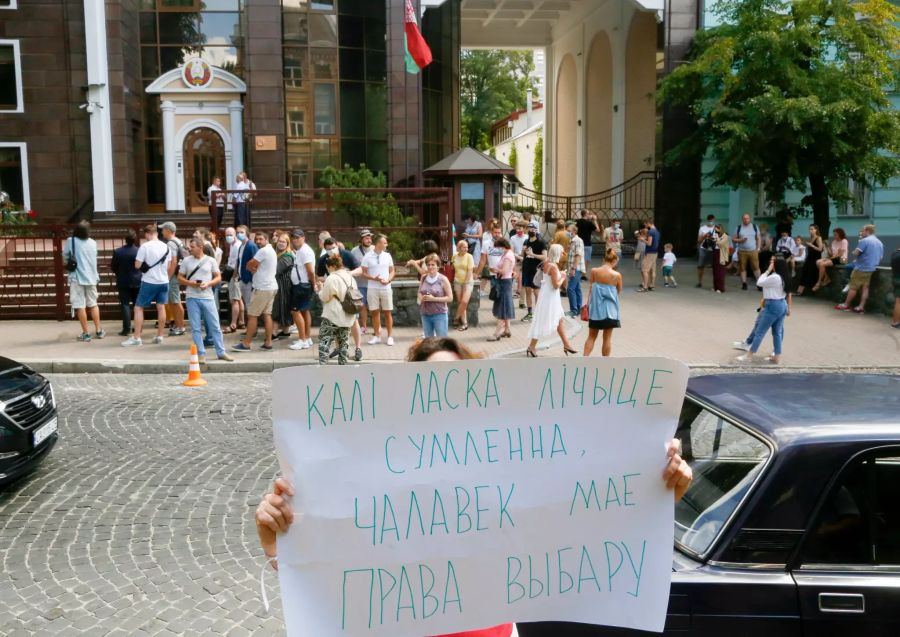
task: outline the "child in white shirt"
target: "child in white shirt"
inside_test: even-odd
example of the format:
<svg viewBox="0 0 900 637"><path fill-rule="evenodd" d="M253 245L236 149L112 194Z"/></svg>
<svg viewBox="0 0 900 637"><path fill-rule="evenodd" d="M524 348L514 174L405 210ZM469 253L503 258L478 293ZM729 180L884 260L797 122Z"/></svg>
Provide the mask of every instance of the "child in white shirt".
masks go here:
<svg viewBox="0 0 900 637"><path fill-rule="evenodd" d="M670 242L664 245L664 254L662 260L663 264L662 269L662 273L664 277L664 286L674 288L678 286L673 274L674 265L677 259L673 252L673 246Z"/></svg>
<svg viewBox="0 0 900 637"><path fill-rule="evenodd" d="M792 260L792 275L796 273L797 268L802 269L806 259L807 253L807 249L803 242L802 237L798 235L794 240L794 242L791 248Z"/></svg>

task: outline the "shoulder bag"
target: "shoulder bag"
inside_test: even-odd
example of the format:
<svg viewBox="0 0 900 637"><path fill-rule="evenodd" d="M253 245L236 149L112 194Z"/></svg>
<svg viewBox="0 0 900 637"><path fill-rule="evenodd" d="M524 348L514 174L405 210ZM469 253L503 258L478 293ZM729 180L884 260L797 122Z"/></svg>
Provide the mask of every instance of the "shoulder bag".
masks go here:
<svg viewBox="0 0 900 637"><path fill-rule="evenodd" d="M358 289L353 287L353 282L348 275L347 285L347 289L341 301L341 306L344 312L351 315L359 314L363 306L363 301L361 293Z"/></svg>
<svg viewBox="0 0 900 637"><path fill-rule="evenodd" d="M75 272L77 269L77 261L75 255L75 247L76 245L74 241L75 237L73 236L71 239L71 245L72 247L71 252L68 256L65 266L68 272Z"/></svg>

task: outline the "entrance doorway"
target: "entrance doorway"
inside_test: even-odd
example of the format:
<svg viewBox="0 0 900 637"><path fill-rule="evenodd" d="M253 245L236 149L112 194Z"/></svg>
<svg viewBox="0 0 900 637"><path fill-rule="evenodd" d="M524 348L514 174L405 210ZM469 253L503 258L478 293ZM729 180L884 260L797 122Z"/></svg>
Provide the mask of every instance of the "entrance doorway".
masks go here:
<svg viewBox="0 0 900 637"><path fill-rule="evenodd" d="M224 188L227 183L227 177L225 173L225 146L221 137L214 131L208 128L199 127L189 132L185 138L183 152L185 188L185 209L189 212L206 212L209 208L207 190L215 176L222 177Z"/></svg>

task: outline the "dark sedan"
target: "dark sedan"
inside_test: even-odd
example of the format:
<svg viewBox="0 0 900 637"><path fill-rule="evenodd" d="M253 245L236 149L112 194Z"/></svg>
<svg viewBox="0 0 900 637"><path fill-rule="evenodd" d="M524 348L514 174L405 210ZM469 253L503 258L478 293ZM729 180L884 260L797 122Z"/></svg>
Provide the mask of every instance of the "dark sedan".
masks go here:
<svg viewBox="0 0 900 637"><path fill-rule="evenodd" d="M743 374L701 376L690 380L676 435L684 442L684 456L694 470L695 480L675 511L675 558L665 634L708 637L855 636L900 636L900 377L883 375ZM550 637L630 635L636 631L578 624L546 623L519 625L521 637Z"/></svg>
<svg viewBox="0 0 900 637"><path fill-rule="evenodd" d="M57 429L58 423L55 398L50 382L45 378L28 367L0 356L0 485L10 482L30 472L46 457L57 441L58 437Z"/></svg>

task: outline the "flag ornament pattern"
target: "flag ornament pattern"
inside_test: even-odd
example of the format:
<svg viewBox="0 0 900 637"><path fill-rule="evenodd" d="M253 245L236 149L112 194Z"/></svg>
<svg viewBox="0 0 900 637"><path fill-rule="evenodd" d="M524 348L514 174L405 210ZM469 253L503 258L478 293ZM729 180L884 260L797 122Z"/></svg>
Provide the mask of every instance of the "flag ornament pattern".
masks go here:
<svg viewBox="0 0 900 637"><path fill-rule="evenodd" d="M419 28L412 0L405 0L405 58L407 73L416 74L433 61L432 53Z"/></svg>

